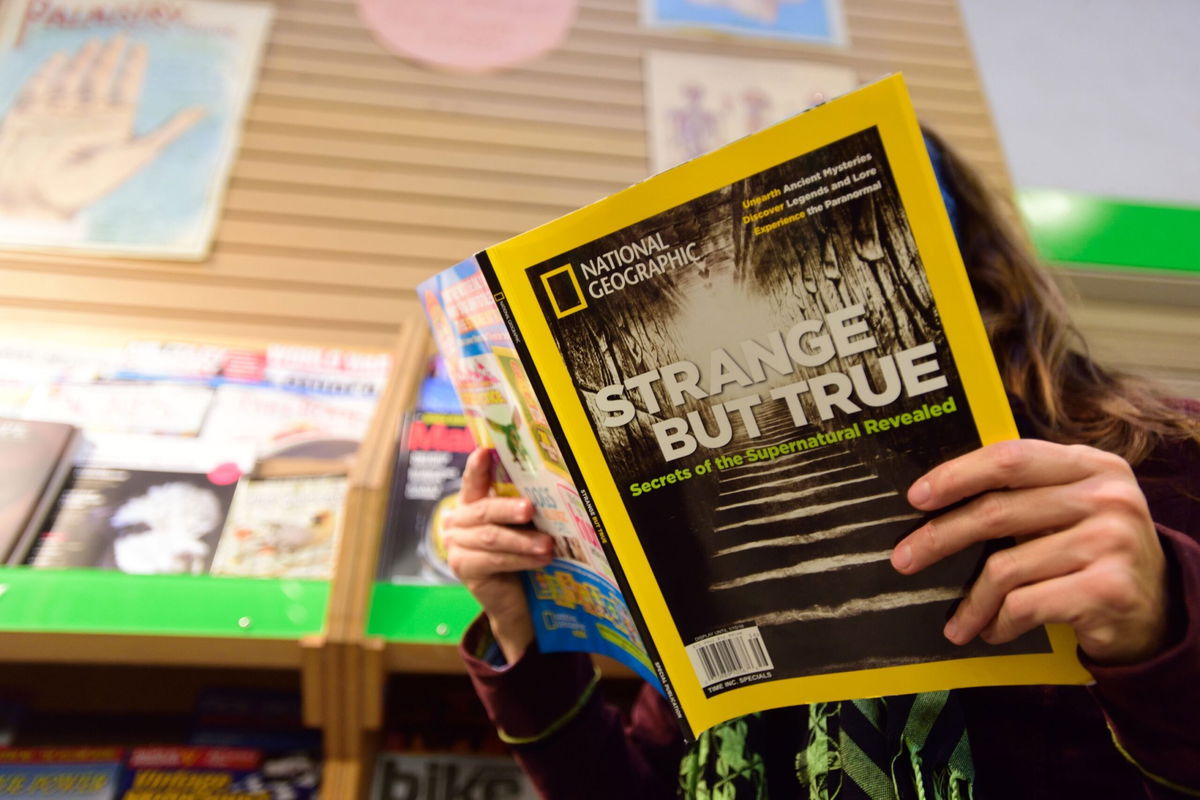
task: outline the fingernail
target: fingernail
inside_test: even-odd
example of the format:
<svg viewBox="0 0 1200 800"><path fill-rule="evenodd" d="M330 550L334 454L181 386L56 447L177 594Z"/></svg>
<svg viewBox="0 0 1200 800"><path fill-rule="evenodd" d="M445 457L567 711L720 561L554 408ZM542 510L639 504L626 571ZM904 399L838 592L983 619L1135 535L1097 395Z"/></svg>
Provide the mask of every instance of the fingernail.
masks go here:
<svg viewBox="0 0 1200 800"><path fill-rule="evenodd" d="M899 570L905 570L912 564L912 547L904 541L894 549L892 556L892 562L895 568Z"/></svg>
<svg viewBox="0 0 1200 800"><path fill-rule="evenodd" d="M956 644L958 643L959 629L958 623L955 619L951 619L944 628L944 634L947 639Z"/></svg>
<svg viewBox="0 0 1200 800"><path fill-rule="evenodd" d="M928 480L922 480L910 488L909 495L909 502L913 505L919 507L929 501L932 495L932 490Z"/></svg>

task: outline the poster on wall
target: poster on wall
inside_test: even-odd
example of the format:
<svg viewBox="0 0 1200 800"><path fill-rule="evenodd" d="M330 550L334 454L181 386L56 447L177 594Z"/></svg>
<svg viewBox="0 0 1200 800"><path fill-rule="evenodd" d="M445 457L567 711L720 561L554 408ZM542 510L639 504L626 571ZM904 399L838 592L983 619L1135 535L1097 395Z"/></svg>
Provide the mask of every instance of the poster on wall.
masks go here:
<svg viewBox="0 0 1200 800"><path fill-rule="evenodd" d="M858 82L854 71L844 67L799 61L747 59L657 51L648 52L645 63L646 106L651 170L656 173L687 161L855 88Z"/></svg>
<svg viewBox="0 0 1200 800"><path fill-rule="evenodd" d="M124 3L119 0L18 0L6 4L0 22L0 247L78 251L99 254L199 260L207 255L272 13L269 4L168 0Z"/></svg>
<svg viewBox="0 0 1200 800"><path fill-rule="evenodd" d="M641 0L643 23L648 27L705 29L734 34L840 46L846 46L845 21L841 0Z"/></svg>
<svg viewBox="0 0 1200 800"><path fill-rule="evenodd" d="M493 0L405 0L357 0L359 15L377 40L390 51L424 66L462 73L486 73L518 65L537 58L562 44L576 17L578 0L524 0L498 3Z"/></svg>

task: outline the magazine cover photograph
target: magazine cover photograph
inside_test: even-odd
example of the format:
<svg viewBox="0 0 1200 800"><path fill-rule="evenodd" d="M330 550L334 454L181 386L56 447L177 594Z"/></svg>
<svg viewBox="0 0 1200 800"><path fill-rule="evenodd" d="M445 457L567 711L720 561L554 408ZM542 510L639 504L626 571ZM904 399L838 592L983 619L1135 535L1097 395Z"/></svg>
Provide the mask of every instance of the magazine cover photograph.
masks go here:
<svg viewBox="0 0 1200 800"><path fill-rule="evenodd" d="M0 198L0 245L150 257L202 259L207 253L272 11L267 4L186 1L125 7L95 0L17 0L5 3L0 22L0 166L5 190Z"/></svg>
<svg viewBox="0 0 1200 800"><path fill-rule="evenodd" d="M941 635L950 607L970 583L983 553L971 550L912 577L898 574L889 562L892 546L924 520L904 499L908 486L933 466L981 446L878 134L871 128L564 255L579 271L588 307L553 320L556 341L588 407L594 431L683 638L712 691L741 685L727 680L752 674L762 679L859 669L988 653L1045 651L1049 644L1040 629L1000 649L979 640L961 650ZM787 218L807 208L822 209L790 223Z"/></svg>
<svg viewBox="0 0 1200 800"><path fill-rule="evenodd" d="M898 76L816 109L767 132L682 166L537 231L488 250L480 261L539 374L587 505L594 501L601 538L613 541L612 552L674 689L698 703L715 700L712 712L681 714L702 724L769 706L985 683L1018 682L1079 679L1071 644L1038 628L1006 645L951 644L941 629L995 545L978 545L913 576L900 575L889 562L892 548L927 519L905 500L910 484L937 464L1016 433L936 188L917 131ZM789 141L788 128L819 143L808 148ZM925 244L914 233L913 214L921 215Z"/></svg>

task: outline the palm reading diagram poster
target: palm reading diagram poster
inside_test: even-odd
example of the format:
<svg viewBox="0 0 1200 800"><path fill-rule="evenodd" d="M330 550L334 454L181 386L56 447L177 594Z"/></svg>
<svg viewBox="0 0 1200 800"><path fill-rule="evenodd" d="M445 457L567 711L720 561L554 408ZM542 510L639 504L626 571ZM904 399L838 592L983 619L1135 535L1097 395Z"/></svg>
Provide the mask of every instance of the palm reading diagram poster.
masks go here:
<svg viewBox="0 0 1200 800"><path fill-rule="evenodd" d="M242 117L273 11L265 4L138 0L110 2L91 0L20 0L5 6L0 64L0 246L40 249L64 249L115 255L201 259L208 251L223 190L235 153Z"/></svg>

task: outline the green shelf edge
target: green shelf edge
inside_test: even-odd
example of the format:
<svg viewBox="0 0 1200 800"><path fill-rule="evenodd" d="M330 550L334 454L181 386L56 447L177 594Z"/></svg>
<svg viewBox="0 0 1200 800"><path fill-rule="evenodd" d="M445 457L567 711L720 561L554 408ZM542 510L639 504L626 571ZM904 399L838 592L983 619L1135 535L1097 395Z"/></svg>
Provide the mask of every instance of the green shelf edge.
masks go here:
<svg viewBox="0 0 1200 800"><path fill-rule="evenodd" d="M458 642L466 628L479 613L480 606L465 588L459 585L419 585L376 583L373 588L366 635L383 638L388 641L417 644L454 644Z"/></svg>
<svg viewBox="0 0 1200 800"><path fill-rule="evenodd" d="M1200 208L1136 202L1043 188L1025 188L1016 191L1017 204L1039 254L1043 259L1068 266L1072 264L1172 271L1200 274Z"/></svg>
<svg viewBox="0 0 1200 800"><path fill-rule="evenodd" d="M295 639L323 631L330 590L328 581L179 575L133 575L112 571L83 569L61 570L36 570L25 567L0 567L0 632L15 632L203 636L273 639Z"/></svg>

